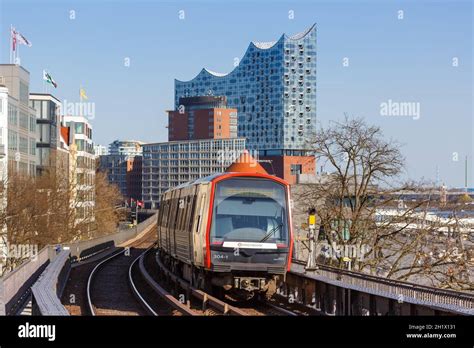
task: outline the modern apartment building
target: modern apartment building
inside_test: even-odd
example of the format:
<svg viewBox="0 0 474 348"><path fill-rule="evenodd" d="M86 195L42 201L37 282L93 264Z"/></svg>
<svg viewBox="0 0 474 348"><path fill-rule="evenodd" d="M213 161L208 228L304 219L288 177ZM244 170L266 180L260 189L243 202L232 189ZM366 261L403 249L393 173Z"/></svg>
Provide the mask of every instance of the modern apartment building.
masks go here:
<svg viewBox="0 0 474 348"><path fill-rule="evenodd" d="M37 174L40 175L46 171L57 167L57 151L59 143L60 121L60 108L61 104L59 100L50 94L30 93L30 106L36 110L36 128L37 132L36 155Z"/></svg>
<svg viewBox="0 0 474 348"><path fill-rule="evenodd" d="M128 199L132 198L136 200L141 200L142 192L142 156L129 157L122 155L105 155L100 157L99 169L106 172L109 183L117 185L124 198Z"/></svg>
<svg viewBox="0 0 474 348"><path fill-rule="evenodd" d="M94 148L94 152L96 156L100 156L107 155L108 153L108 148L106 146L102 145L95 145Z"/></svg>
<svg viewBox="0 0 474 348"><path fill-rule="evenodd" d="M308 153L307 139L315 130L317 109L316 100L316 24L303 32L292 36L284 34L275 42L251 42L238 66L228 74L216 73L204 68L196 77L188 81L175 80L175 109L179 107L181 98L206 95L226 96L228 106L238 110L238 136L246 138L248 150L258 150L260 158L275 162L273 166L266 165L267 170L291 182L295 182L297 174L307 174L315 171L315 158Z"/></svg>
<svg viewBox="0 0 474 348"><path fill-rule="evenodd" d="M171 188L190 181L213 174L226 171L224 170L238 158L245 149L245 138L229 138L227 139L210 139L175 141L168 142L147 144L143 145L142 196L146 208L154 208L158 207L159 200L162 193Z"/></svg>
<svg viewBox="0 0 474 348"><path fill-rule="evenodd" d="M18 173L35 176L36 172L36 122L34 112L29 106L29 72L19 65L7 64L0 64L0 211L4 212L7 208L8 200L7 192L9 179L13 174ZM6 251L6 243L8 242L5 238L0 238L0 252L2 256L0 259L0 268L2 265ZM5 237L7 234L7 224L3 223L0 227L0 233Z"/></svg>
<svg viewBox="0 0 474 348"><path fill-rule="evenodd" d="M132 198L136 200L141 200L142 190L142 147L143 143L139 141L129 140L116 140L109 145L109 150L107 155L100 156L100 161L99 168L107 173L108 181L113 184L117 185L124 198L128 199Z"/></svg>
<svg viewBox="0 0 474 348"><path fill-rule="evenodd" d="M130 157L141 156L142 154L142 148L143 142L134 140L116 140L109 144L109 149L108 154L113 155L122 155Z"/></svg>
<svg viewBox="0 0 474 348"><path fill-rule="evenodd" d="M30 107L29 102L29 72L21 66L12 64L0 64L0 81L2 100L2 105L1 138L0 155L3 151L4 165L2 176L6 178L9 172L19 172L30 175L36 175L36 123L35 110Z"/></svg>
<svg viewBox="0 0 474 348"><path fill-rule="evenodd" d="M179 105L177 110L168 111L169 118L168 127L168 137L169 141L200 139L209 139L232 138L237 137L237 109L227 107L227 99L223 96L199 96L195 97L184 97L179 99Z"/></svg>
<svg viewBox="0 0 474 348"><path fill-rule="evenodd" d="M70 172L70 184L73 189L73 200L76 211L76 221L84 223L92 223L95 219L95 214L94 210L95 204L95 182L96 158L94 151L92 137L92 127L87 118L83 116L63 116L63 124L69 128L69 150L71 155Z"/></svg>

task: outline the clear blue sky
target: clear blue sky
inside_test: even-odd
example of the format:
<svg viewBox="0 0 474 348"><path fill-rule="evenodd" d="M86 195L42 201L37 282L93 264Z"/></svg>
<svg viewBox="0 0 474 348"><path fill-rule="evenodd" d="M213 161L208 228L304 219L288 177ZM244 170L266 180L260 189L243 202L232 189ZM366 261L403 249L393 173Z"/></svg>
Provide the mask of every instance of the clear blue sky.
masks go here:
<svg viewBox="0 0 474 348"><path fill-rule="evenodd" d="M106 145L115 139L136 139L150 142L165 141L167 137L165 110L173 107L174 78L185 80L193 78L204 66L219 73L232 70L235 57L242 57L250 41L274 41L283 33L296 34L316 22L318 27L318 119L322 122L341 119L344 113L365 117L369 123L381 125L386 135L404 144L402 150L407 159L406 175L414 179L425 178L434 180L439 166L439 178L450 186L464 186L464 157L468 154L471 165L469 186L473 186L473 57L473 7L470 1L205 1L46 1L0 0L0 62L9 63L9 28L11 23L34 44L31 48L21 46L21 63L31 74L31 91L43 91L42 70L47 67L60 86L53 92L60 100L77 101L79 85L83 85L91 101L96 102L96 117L93 121L95 143ZM380 116L380 104L389 100L420 103L421 118ZM459 67L452 67L453 56L459 59ZM185 20L179 20L179 10L185 10ZM343 67L342 59L349 57L349 67ZM125 57L130 57L130 67L123 66ZM75 11L76 19L70 20L70 9ZM289 10L294 10L294 19L288 19ZM398 19L398 10L404 11L402 20ZM452 161L456 151L460 161Z"/></svg>

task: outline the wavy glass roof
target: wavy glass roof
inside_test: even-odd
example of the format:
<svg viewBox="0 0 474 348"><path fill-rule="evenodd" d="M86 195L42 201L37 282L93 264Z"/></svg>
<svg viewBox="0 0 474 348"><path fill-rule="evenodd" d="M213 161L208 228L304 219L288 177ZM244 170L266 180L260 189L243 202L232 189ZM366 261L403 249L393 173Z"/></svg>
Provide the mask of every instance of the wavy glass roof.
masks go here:
<svg viewBox="0 0 474 348"><path fill-rule="evenodd" d="M304 31L291 36L284 34L280 37L280 39L276 41L266 42L251 42L244 55L245 56L252 45L258 49L263 50L269 49L271 48L282 39L293 40L297 41L302 39L312 31L316 24L315 22L313 25ZM215 72L204 67L200 72L200 73L190 80L185 81L176 79L176 81L183 82L188 82L193 80L197 78L200 74L205 73L215 77L224 77L229 75L236 70L238 66L231 71L227 73L223 73Z"/></svg>

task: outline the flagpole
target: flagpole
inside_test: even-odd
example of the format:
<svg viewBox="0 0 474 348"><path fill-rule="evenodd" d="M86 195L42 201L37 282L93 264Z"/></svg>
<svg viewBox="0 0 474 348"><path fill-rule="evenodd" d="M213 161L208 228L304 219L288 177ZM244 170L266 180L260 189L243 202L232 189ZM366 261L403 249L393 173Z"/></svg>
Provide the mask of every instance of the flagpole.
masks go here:
<svg viewBox="0 0 474 348"><path fill-rule="evenodd" d="M12 35L13 31L13 27L11 23L10 30L10 64L12 64L13 60L12 55L13 57L13 37Z"/></svg>
<svg viewBox="0 0 474 348"><path fill-rule="evenodd" d="M19 46L18 41L17 41L14 54L14 64L17 65L21 65L17 63L20 62L19 53Z"/></svg>
<svg viewBox="0 0 474 348"><path fill-rule="evenodd" d="M79 116L82 116L82 84L80 84L80 97L79 112Z"/></svg>

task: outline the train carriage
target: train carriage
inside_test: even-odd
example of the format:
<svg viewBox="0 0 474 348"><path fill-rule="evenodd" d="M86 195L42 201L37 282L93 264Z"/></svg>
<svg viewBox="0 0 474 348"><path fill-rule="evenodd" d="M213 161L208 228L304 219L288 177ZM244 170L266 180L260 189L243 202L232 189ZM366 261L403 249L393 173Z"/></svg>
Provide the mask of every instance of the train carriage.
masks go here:
<svg viewBox="0 0 474 348"><path fill-rule="evenodd" d="M178 186L164 193L161 200L158 218L158 244L159 254L163 262L174 272L191 282L194 286L205 289L217 288L252 295L256 293L272 294L290 267L293 238L290 208L290 195L289 184L280 178L268 174L257 164L261 170L250 172L245 171L221 173Z"/></svg>

